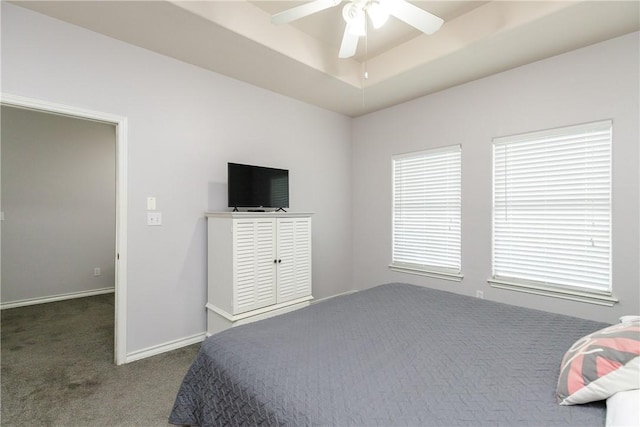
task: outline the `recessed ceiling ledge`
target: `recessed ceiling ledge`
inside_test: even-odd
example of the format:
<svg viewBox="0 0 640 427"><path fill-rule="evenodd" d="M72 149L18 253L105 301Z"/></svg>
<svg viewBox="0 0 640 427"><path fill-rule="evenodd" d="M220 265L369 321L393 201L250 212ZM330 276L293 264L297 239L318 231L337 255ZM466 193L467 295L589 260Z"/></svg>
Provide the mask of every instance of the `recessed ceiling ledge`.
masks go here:
<svg viewBox="0 0 640 427"><path fill-rule="evenodd" d="M253 41L316 70L330 75L339 80L358 88L362 88L361 65L358 61L351 59L339 59L334 49L320 42L314 38L290 25L275 25L270 22L270 15L261 9L248 2L242 1L231 2L225 1L169 1L174 5L203 18L217 25Z"/></svg>
<svg viewBox="0 0 640 427"><path fill-rule="evenodd" d="M531 23L582 2L546 1L528 2L498 1L488 3L444 24L440 30L432 35L423 34L395 48L367 61L369 76L365 86L369 87L428 63L468 48L477 43Z"/></svg>

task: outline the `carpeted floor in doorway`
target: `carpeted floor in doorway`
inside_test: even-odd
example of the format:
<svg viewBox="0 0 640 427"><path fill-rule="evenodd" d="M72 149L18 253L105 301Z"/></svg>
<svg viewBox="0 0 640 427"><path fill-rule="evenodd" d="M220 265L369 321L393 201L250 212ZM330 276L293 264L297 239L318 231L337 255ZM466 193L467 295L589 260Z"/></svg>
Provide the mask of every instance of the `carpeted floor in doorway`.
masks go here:
<svg viewBox="0 0 640 427"><path fill-rule="evenodd" d="M1 426L166 426L168 416L181 381L199 348L198 344L117 367L113 362L114 318L114 295L105 295L3 310L1 314Z"/></svg>

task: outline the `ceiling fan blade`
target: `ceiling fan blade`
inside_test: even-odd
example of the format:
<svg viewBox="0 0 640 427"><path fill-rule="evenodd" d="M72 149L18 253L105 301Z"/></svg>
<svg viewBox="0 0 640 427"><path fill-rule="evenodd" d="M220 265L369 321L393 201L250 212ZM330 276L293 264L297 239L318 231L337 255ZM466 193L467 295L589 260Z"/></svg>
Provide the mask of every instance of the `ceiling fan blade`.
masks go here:
<svg viewBox="0 0 640 427"><path fill-rule="evenodd" d="M385 1L385 6L387 7L390 14L410 25L427 34L432 34L439 30L444 21L444 20L408 2L404 0Z"/></svg>
<svg viewBox="0 0 640 427"><path fill-rule="evenodd" d="M285 24L329 8L338 5L342 0L315 0L298 6L273 15L271 17L271 22L274 24Z"/></svg>
<svg viewBox="0 0 640 427"><path fill-rule="evenodd" d="M349 58L355 55L357 48L359 36L351 33L349 30L349 25L347 25L344 33L339 53L339 58Z"/></svg>

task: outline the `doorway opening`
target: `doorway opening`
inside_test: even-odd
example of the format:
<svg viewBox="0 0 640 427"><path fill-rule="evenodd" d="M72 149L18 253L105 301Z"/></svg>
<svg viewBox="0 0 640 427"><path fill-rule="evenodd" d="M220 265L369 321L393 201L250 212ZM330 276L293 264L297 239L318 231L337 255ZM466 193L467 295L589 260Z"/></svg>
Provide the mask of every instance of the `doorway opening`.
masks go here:
<svg viewBox="0 0 640 427"><path fill-rule="evenodd" d="M114 305L114 362L118 365L126 363L126 242L126 204L127 124L127 118L106 113L88 110L81 108L12 95L2 94L0 104L4 106L90 121L115 127L115 236L111 235L111 239L115 238L114 250L111 259L114 263L105 270L110 270L113 278L113 288L115 292ZM97 266L91 270L93 274L97 278L102 275L101 267ZM59 299L67 299L63 294ZM0 280L2 280L2 272L0 272ZM100 293L100 288L95 292ZM3 308L9 308L3 304Z"/></svg>

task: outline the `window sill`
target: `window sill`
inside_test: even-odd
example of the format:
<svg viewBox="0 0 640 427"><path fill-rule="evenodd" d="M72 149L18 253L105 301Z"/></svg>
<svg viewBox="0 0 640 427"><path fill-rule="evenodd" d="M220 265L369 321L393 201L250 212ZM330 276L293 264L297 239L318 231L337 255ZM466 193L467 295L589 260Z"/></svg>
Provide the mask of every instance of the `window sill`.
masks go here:
<svg viewBox="0 0 640 427"><path fill-rule="evenodd" d="M618 299L610 295L595 293L584 291L548 287L541 285L525 284L497 279L489 279L488 283L495 288L551 297L592 304L611 307L617 303Z"/></svg>
<svg viewBox="0 0 640 427"><path fill-rule="evenodd" d="M435 271L416 268L398 265L390 264L389 266L390 270L405 273L424 276L458 282L462 281L464 276L459 273L452 273L439 271Z"/></svg>

